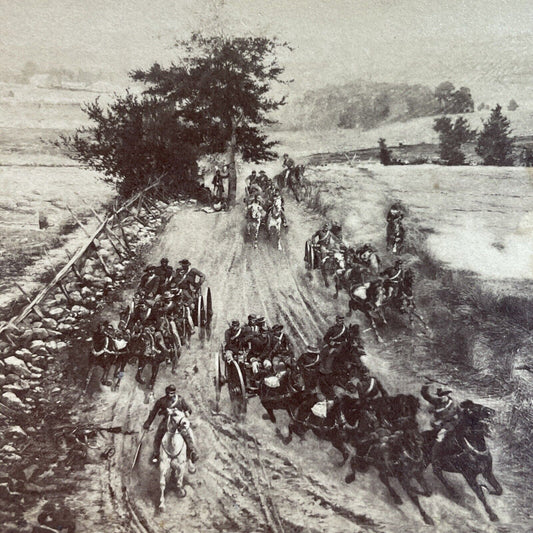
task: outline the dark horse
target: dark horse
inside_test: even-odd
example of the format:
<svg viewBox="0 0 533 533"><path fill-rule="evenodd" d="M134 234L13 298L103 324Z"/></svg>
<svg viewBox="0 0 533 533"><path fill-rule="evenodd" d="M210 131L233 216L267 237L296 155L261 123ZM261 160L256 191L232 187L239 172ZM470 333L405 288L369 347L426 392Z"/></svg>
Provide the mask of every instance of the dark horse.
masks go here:
<svg viewBox="0 0 533 533"><path fill-rule="evenodd" d="M423 432L427 460L432 463L433 471L436 476L443 484L452 496L457 493L444 476L443 472L461 473L483 505L491 521L497 521L498 517L486 500L482 487L477 481L477 477L480 473L494 489L489 494L500 495L504 492L492 471L492 457L484 439L489 433L489 422L495 411L480 404L467 400L459 404L462 410L459 419L454 428L448 430L442 439L437 440L438 429Z"/></svg>
<svg viewBox="0 0 533 533"><path fill-rule="evenodd" d="M114 376L118 375L118 370L122 360L126 355L128 341L115 338L114 333L109 326L101 323L93 333L92 338L92 347L89 358L89 370L86 387L87 387L95 367L100 366L104 370L101 379L102 384L108 386L113 385L108 378L112 366L114 365L118 368Z"/></svg>
<svg viewBox="0 0 533 533"><path fill-rule="evenodd" d="M270 420L275 424L276 418L274 414L274 410L285 410L290 414L301 402L305 395L305 384L303 370L296 364L282 373L278 380L272 380L270 381L263 379L259 387L259 395L261 403L267 412ZM267 384L275 385L272 387Z"/></svg>
<svg viewBox="0 0 533 533"><path fill-rule="evenodd" d="M355 464L359 470L364 470L370 466L374 466L378 471L380 480L387 488L394 502L398 505L402 504L402 500L390 483L390 478L396 478L408 496L418 509L425 523L429 525L434 525L433 521L421 506L418 495L430 496L431 492L423 476L424 471L427 465L424 458L422 437L416 428L392 432L393 431L382 428L371 434L363 455L357 457L357 463L352 460L352 473L347 476L345 481L350 484L355 478ZM417 480L423 491L418 491L411 484L412 477Z"/></svg>

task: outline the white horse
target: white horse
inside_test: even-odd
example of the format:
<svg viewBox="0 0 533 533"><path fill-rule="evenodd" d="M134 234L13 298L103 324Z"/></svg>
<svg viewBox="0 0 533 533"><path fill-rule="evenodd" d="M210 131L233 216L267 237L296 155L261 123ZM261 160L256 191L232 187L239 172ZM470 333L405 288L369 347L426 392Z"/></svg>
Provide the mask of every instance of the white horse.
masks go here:
<svg viewBox="0 0 533 533"><path fill-rule="evenodd" d="M278 250L282 251L281 238L282 214L282 210L283 210L281 197L277 197L274 201L268 212L267 219L267 228L270 240L275 236L277 241L277 246Z"/></svg>
<svg viewBox="0 0 533 533"><path fill-rule="evenodd" d="M260 204L254 202L249 206L247 215L248 215L247 231L249 239L252 239L254 248L257 248L258 244L258 236L261 223L265 213L263 209Z"/></svg>
<svg viewBox="0 0 533 533"><path fill-rule="evenodd" d="M185 466L187 462L187 447L185 441L179 431L180 425L189 423L184 413L176 409L169 409L169 413L167 421L167 429L161 442L159 468L160 472L160 496L159 511L165 510L165 491L168 475L171 471L175 472L177 490L177 494L180 499L186 497L186 491L183 485Z"/></svg>

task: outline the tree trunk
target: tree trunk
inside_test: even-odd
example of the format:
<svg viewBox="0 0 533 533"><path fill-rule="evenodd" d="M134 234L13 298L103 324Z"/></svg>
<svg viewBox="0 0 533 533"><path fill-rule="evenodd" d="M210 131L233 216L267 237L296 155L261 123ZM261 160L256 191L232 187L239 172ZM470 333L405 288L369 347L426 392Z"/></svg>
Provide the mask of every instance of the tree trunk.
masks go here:
<svg viewBox="0 0 533 533"><path fill-rule="evenodd" d="M237 120L232 116L231 123L231 136L228 144L229 166L228 193L228 206L232 208L236 205L237 182L236 160L237 144L236 136Z"/></svg>

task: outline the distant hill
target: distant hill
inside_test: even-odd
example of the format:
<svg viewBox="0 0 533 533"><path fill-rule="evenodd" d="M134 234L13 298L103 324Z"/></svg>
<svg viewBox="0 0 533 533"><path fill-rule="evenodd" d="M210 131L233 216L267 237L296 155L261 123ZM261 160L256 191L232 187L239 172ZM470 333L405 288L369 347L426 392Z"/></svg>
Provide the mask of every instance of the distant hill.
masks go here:
<svg viewBox="0 0 533 533"><path fill-rule="evenodd" d="M281 120L283 129L293 129L316 128L324 129L337 128L365 130L373 128L383 123L400 121L419 117L437 115L443 111L443 103L436 95L434 89L424 85L361 81L357 81L343 85L326 87L306 92L302 97L291 101L283 108ZM454 94L469 95L468 89L462 88ZM449 86L454 87L448 82Z"/></svg>

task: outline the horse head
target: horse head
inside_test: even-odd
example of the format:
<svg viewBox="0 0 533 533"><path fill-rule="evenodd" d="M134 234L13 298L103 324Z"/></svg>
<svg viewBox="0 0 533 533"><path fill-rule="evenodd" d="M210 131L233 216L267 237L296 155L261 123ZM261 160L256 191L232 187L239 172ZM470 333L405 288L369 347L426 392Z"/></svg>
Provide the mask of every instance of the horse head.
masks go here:
<svg viewBox="0 0 533 533"><path fill-rule="evenodd" d="M461 410L458 427L466 432L470 431L483 433L484 435L488 435L490 431L490 424L491 420L495 414L495 410L480 404L468 400L464 400L460 405Z"/></svg>
<svg viewBox="0 0 533 533"><path fill-rule="evenodd" d="M180 426L183 422L185 418L185 414L180 410L176 408L170 408L166 410L168 414L167 419L167 426L166 428L169 433L173 434L177 432Z"/></svg>

